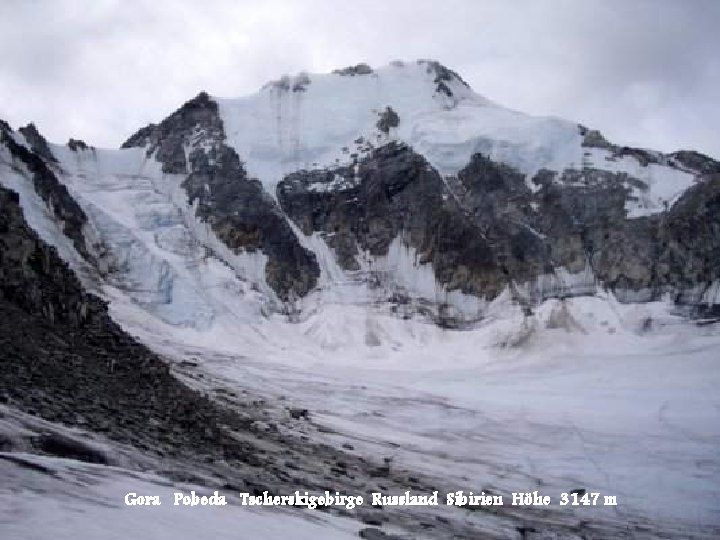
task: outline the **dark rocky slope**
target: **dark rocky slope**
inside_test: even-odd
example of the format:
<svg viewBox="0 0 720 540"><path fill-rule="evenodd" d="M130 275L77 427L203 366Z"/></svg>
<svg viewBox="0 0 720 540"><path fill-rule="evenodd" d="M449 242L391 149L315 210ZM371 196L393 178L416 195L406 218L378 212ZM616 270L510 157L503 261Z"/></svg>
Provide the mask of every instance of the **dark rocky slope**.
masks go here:
<svg viewBox="0 0 720 540"><path fill-rule="evenodd" d="M259 181L249 178L235 150L224 144L225 136L217 104L202 92L161 123L143 128L124 143L123 147L147 147L147 156L155 155L166 173L187 175L183 184L191 204L197 201L197 216L209 224L220 240L232 250L262 251L269 258L266 268L266 280L282 300L304 295L315 286L320 271L314 254L302 247L277 205L263 189ZM187 160L185 151L186 146L189 152Z"/></svg>
<svg viewBox="0 0 720 540"><path fill-rule="evenodd" d="M459 288L466 292L481 295L495 295L501 286L495 276L500 274L498 263L488 242L454 199L448 198L443 179L423 158L406 146L393 143L378 149L360 162L357 177L352 167L328 171L301 171L290 175L278 185L277 194L282 207L305 234L322 231L329 245L336 250L340 264L349 271L359 268L355 258L361 248L374 256L386 255L391 243L399 234L406 244L417 249L422 262L431 262L439 279L451 288ZM344 187L335 190L330 184L337 183L336 176L343 177Z"/></svg>
<svg viewBox="0 0 720 540"><path fill-rule="evenodd" d="M108 315L105 304L95 296L85 293L76 277L52 248L39 239L26 223L15 192L0 188L0 347L4 354L0 366L0 398L3 402L53 421L104 432L112 439L171 455L203 455L240 459L249 454L248 449L230 438L222 427L223 423L238 425L238 420L220 410L210 402L175 379L161 359L122 330Z"/></svg>
<svg viewBox="0 0 720 540"><path fill-rule="evenodd" d="M705 289L720 277L720 257L718 250L720 175L705 174L666 212L645 217L627 218L626 204L634 188L642 188L642 182L625 174L586 168L581 170L541 171L531 180L537 188L531 191L521 173L478 154L447 184L425 159L406 146L393 143L376 150L358 162L357 175L353 166L329 170L302 171L289 175L278 185L277 195L283 209L305 234L321 232L345 269L358 269L356 257L363 249L374 255L387 255L389 245L396 236L417 250L421 262L431 263L439 282L451 289L493 299L509 282L528 283L561 267L576 274L589 267L595 277L624 299L655 300L668 291L681 303L698 304ZM541 290L530 288L526 301L535 302L550 296L587 293L586 288ZM710 160L701 164L710 168Z"/></svg>
<svg viewBox="0 0 720 540"><path fill-rule="evenodd" d="M31 150L22 145L17 143L11 135L10 127L4 122L0 121L0 143L7 147L14 161L14 165L24 167L30 172L34 188L37 193L44 201L48 208L62 225L63 233L71 239L76 250L85 257L89 256L83 233L83 228L87 222L87 217L82 209L69 193L66 187L59 180L50 165L57 162L45 140L32 123L19 130L31 144Z"/></svg>

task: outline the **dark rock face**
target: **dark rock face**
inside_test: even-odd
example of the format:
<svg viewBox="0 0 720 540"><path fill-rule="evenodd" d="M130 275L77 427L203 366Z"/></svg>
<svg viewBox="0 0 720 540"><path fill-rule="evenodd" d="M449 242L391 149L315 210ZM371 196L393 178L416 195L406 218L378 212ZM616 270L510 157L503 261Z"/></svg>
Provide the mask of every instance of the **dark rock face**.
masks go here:
<svg viewBox="0 0 720 540"><path fill-rule="evenodd" d="M157 151L156 158L163 163L163 172L188 175L183 183L191 204L198 200L197 216L210 225L218 237L232 250L261 251L267 255L266 280L282 300L307 294L315 285L319 276L319 268L314 254L303 248L280 210L258 181L249 178L236 152L224 143L225 135L217 104L203 92L157 126L148 126L135 134L123 146L148 146L148 157ZM186 147L190 148L188 161L185 152Z"/></svg>
<svg viewBox="0 0 720 540"><path fill-rule="evenodd" d="M341 267L351 270L359 268L355 257L360 248L375 256L386 255L392 241L399 235L407 245L416 248L423 262L430 262L439 278L450 287L481 295L496 291L496 284L487 278L496 274L496 264L489 246L455 202L446 198L443 180L424 158L406 146L393 143L376 150L368 157L360 161L357 178L350 167L331 171L301 171L290 175L278 185L277 195L283 209L305 234L322 230L331 247L335 247Z"/></svg>
<svg viewBox="0 0 720 540"><path fill-rule="evenodd" d="M220 240L233 250L244 249L251 252L258 249L267 255L266 278L268 283L283 301L295 296L303 296L313 288L319 276L319 267L314 255L300 245L298 240L282 213L257 180L248 179L235 151L224 145L206 152L197 148L190 155L192 172L183 183L191 203L198 201L197 216L210 224Z"/></svg>
<svg viewBox="0 0 720 540"><path fill-rule="evenodd" d="M720 162L717 161L701 153L694 151L688 151L682 150L670 154L670 158L676 161L682 166L690 170L695 171L701 174L720 174Z"/></svg>
<svg viewBox="0 0 720 540"><path fill-rule="evenodd" d="M46 160L52 162L57 162L57 160L51 151L44 137L39 132L34 124L30 122L27 126L19 128L19 132L23 135L30 145L32 150Z"/></svg>
<svg viewBox="0 0 720 540"><path fill-rule="evenodd" d="M457 81L458 82L467 88L471 87L465 82L459 74L443 65L439 62L434 60L419 60L418 64L427 66L427 72L435 75L434 83L436 84L436 92L444 94L449 97L453 97L453 93L447 83L453 81Z"/></svg>
<svg viewBox="0 0 720 540"><path fill-rule="evenodd" d="M40 314L51 323L57 322L76 326L94 318L102 309L102 305L95 299L83 293L78 281L67 277L68 270L64 263L59 264L59 260L53 249L40 241L26 223L19 207L19 198L16 193L2 188L0 192L0 288L3 301L10 302L28 312Z"/></svg>
<svg viewBox="0 0 720 540"><path fill-rule="evenodd" d="M582 147L591 147L605 149L611 149L613 145L607 141L600 131L596 130L591 130L579 124L579 131L583 138Z"/></svg>
<svg viewBox="0 0 720 540"><path fill-rule="evenodd" d="M105 432L112 439L173 455L205 453L225 457L242 455L242 444L233 441L223 430L222 424L238 422L173 377L165 363L144 346L138 343L111 320L101 299L84 292L77 278L52 248L39 239L25 222L17 194L0 187L0 345L4 354L0 366L0 400L49 420ZM91 452L69 439L52 436L39 441L36 448L43 452L103 463L104 455Z"/></svg>
<svg viewBox="0 0 720 540"><path fill-rule="evenodd" d="M148 146L147 151L148 158L157 151L156 159L163 164L162 171L171 174L178 174L189 173L185 157L184 145L196 130L202 133L202 139L221 141L225 138L222 123L219 116L217 104L211 100L207 93L202 92L195 98L187 102L177 111L167 118L157 126L151 125L140 130L123 143L122 148L139 147Z"/></svg>
<svg viewBox="0 0 720 540"><path fill-rule="evenodd" d="M591 130L579 124L579 132L583 137L582 147L599 148L612 152L611 159L621 158L627 156L636 159L641 165L646 166L652 163L668 166L701 175L720 173L720 162L696 151L679 151L668 154L637 148L616 145L608 142L598 130Z"/></svg>
<svg viewBox="0 0 720 540"><path fill-rule="evenodd" d="M615 173L593 169L566 170L561 174L543 170L532 180L539 188L534 194L526 186L522 177L508 168L476 155L471 162L458 176L466 191L461 203L475 218L476 222L490 241L504 271L515 280L523 282L562 266L571 272L580 272L589 264L595 277L622 297L640 293L639 299L655 299L665 292L678 292L699 284L707 286L717 277L717 242L714 232L720 223L720 214L712 211L713 202L720 194L720 187L715 179L707 177L688 190L669 211L648 217L628 218L625 206L634 189L646 189L644 183L624 173Z"/></svg>
<svg viewBox="0 0 720 540"><path fill-rule="evenodd" d="M539 233L538 239L545 247L546 258L544 262L546 272L561 266L572 272L580 272L588 263L598 278L606 282L611 288L628 286L639 289L642 280L634 283L635 274L629 270L632 265L627 257L621 256L613 260L608 259L618 254L615 248L625 246L622 239L628 236L625 205L633 187L644 187L638 181L623 173L614 173L592 169L566 170L561 176L543 170L533 180L541 188L529 199L536 207L528 224ZM640 255L635 250L632 255Z"/></svg>
<svg viewBox="0 0 720 540"><path fill-rule="evenodd" d="M149 143L155 131L158 127L156 123L151 123L140 129L126 140L120 147L123 148L143 147Z"/></svg>
<svg viewBox="0 0 720 540"><path fill-rule="evenodd" d="M538 230L544 234L553 256L549 262L554 266L562 265L570 270L579 269L580 261L587 260L597 278L622 296L629 292L643 292L639 299L656 299L665 292L679 294L678 299L683 301L683 291L699 285L702 289L718 278L718 245L716 233L720 224L720 214L714 209L720 194L720 184L717 177L706 177L688 190L673 207L666 212L650 216L627 219L624 209L628 186L638 181L621 174L615 174L593 170L564 172L590 181L589 185L578 185L577 179L569 184L546 184L535 196L540 199ZM693 303L698 299L685 298Z"/></svg>
<svg viewBox="0 0 720 540"><path fill-rule="evenodd" d="M391 128L399 126L400 119L398 115L392 108L388 106L383 112L379 114L379 119L375 126L382 132L388 134Z"/></svg>
<svg viewBox="0 0 720 540"><path fill-rule="evenodd" d="M86 150L89 148L87 144L84 141L77 139L70 138L67 144L67 145L72 151Z"/></svg>
<svg viewBox="0 0 720 540"><path fill-rule="evenodd" d="M3 130L0 134L0 144L6 145L14 159L23 164L32 175L32 179L35 190L44 201L53 214L62 224L64 234L73 241L74 246L78 252L86 258L89 257L82 229L87 222L87 217L82 209L72 197L65 186L60 181L38 152L32 151L19 144L10 136L9 131Z"/></svg>
<svg viewBox="0 0 720 540"><path fill-rule="evenodd" d="M311 84L311 80L309 76L305 73L301 73L296 76L293 82L292 89L293 92L303 92L307 90L307 87Z"/></svg>
<svg viewBox="0 0 720 540"><path fill-rule="evenodd" d="M687 190L674 206L663 216L657 220L659 229L658 241L660 246L656 273L658 281L663 285L689 289L697 285L707 284L720 278L720 174L714 174ZM697 299L687 298L691 302Z"/></svg>
<svg viewBox="0 0 720 540"><path fill-rule="evenodd" d="M607 141L603 135L597 130L590 130L583 126L579 126L579 132L583 137L582 146L588 148L597 148L612 151L612 159L616 159L628 156L633 158L639 162L642 166L646 166L651 163L660 164L668 164L666 159L661 153L633 147L615 145Z"/></svg>
<svg viewBox="0 0 720 540"><path fill-rule="evenodd" d="M319 230L335 252L343 269L358 270L357 256L362 249L375 256L387 254L390 243L397 237L420 253L420 262L430 262L437 278L446 288L492 299L511 282L524 283L562 267L575 274L590 268L594 276L622 297L650 300L670 290L682 301L697 302L682 292L700 284L700 292L719 276L718 241L720 184L717 177L706 177L687 192L667 213L628 220L625 207L634 190L648 189L644 183L626 174L592 169L539 172L532 181L537 188L531 191L524 176L511 168L476 154L458 176L445 182L427 162L408 147L394 143L378 149L358 163L357 175L353 167L293 173L278 185L277 195L283 209L306 235ZM589 293L581 287L576 290L531 291L528 301L535 302L550 296Z"/></svg>
<svg viewBox="0 0 720 540"><path fill-rule="evenodd" d="M368 75L373 73L372 68L368 65L364 63L361 63L353 66L349 66L345 68L333 70L333 73L343 76Z"/></svg>

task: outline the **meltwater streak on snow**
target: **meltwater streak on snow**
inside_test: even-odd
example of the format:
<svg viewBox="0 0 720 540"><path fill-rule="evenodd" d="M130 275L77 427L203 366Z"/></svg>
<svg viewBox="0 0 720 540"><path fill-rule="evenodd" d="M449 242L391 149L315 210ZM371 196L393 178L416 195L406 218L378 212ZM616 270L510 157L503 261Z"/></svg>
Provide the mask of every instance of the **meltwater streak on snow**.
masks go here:
<svg viewBox="0 0 720 540"><path fill-rule="evenodd" d="M454 314L462 319L476 320L481 316L488 303L485 299L465 294L458 290L448 291L446 287L438 281L430 263L422 263L416 249L403 243L397 236L390 245L387 255L373 258L369 256L365 259L369 268L384 273L390 283L417 296L439 305L444 304L451 306L458 311Z"/></svg>
<svg viewBox="0 0 720 540"><path fill-rule="evenodd" d="M452 314L462 320L476 321L483 313L489 303L484 299L456 291L449 291L436 278L431 263L422 263L415 248L405 245L400 237L396 237L389 246L387 255L377 257L361 251L355 256L361 270L355 271L344 271L337 262L333 252L319 231L306 236L296 225L289 221L291 227L303 246L314 253L320 269L320 275L316 289L298 302L301 312L312 313L329 304L344 305L366 305L384 301L394 293L403 293L412 298L425 300L434 306L445 305L450 306L456 311Z"/></svg>

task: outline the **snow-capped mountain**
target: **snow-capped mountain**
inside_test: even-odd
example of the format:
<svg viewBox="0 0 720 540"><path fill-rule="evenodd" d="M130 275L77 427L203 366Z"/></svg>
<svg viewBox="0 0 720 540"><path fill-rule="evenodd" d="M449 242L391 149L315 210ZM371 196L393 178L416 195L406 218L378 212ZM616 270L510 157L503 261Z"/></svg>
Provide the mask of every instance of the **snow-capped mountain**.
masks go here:
<svg viewBox="0 0 720 540"><path fill-rule="evenodd" d="M163 121L141 129L118 150L94 149L77 140L65 146L48 144L32 126L14 132L4 127L4 183L52 206L74 248L66 252L67 260L81 260L128 293L134 302L170 323L206 329L220 313L292 313L296 317L321 304L383 302L407 316L421 312L446 325L478 320L504 291L527 310L545 298L592 294L607 288L623 301L648 301L669 293L682 305L711 307L720 302L720 287L713 206L717 196L719 163L694 152L661 153L612 145L597 132L564 120L529 116L502 107L475 93L456 73L433 61L394 64L374 70L363 64L328 74L287 76L267 84L256 94L238 99L220 99L201 93ZM61 198L49 192L36 177L41 176L64 192ZM34 174L35 193L17 176Z"/></svg>
<svg viewBox="0 0 720 540"><path fill-rule="evenodd" d="M620 508L465 511L359 509L365 538L399 538L376 530L384 524L417 537L508 538L534 530L557 539L672 536L713 537L717 522L717 331L694 322L715 320L720 310L720 162L692 151L663 153L611 144L597 131L561 119L530 116L504 108L474 92L458 74L431 60L372 68L362 64L326 74L302 74L273 81L251 96L231 100L200 93L161 122L141 128L118 149L99 149L72 138L66 145L48 143L33 125L15 130L0 121L0 306L8 358L2 366L0 447L46 454L25 458L25 467L55 472L29 488L67 490L59 480L85 474L104 478L97 494L144 486L170 492L162 477L70 466L65 458L158 471L160 475L240 491L314 489L332 484L343 491L426 489L510 491L598 489L621 498ZM294 514L292 525L308 536L352 537L358 528L342 515L311 522ZM46 419L96 432L68 431ZM159 527L147 513L138 527ZM166 475L169 456L182 464ZM28 537L19 524L12 537ZM26 477L8 468L21 486ZM118 519L111 499L106 514Z"/></svg>

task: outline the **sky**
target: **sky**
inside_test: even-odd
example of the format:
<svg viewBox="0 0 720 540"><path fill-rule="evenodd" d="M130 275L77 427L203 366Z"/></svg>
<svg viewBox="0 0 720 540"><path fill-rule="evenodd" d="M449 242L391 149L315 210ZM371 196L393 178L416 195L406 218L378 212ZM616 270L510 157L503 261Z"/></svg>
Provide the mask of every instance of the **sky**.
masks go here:
<svg viewBox="0 0 720 540"><path fill-rule="evenodd" d="M322 72L362 62L378 67L394 60L436 59L459 73L477 92L498 103L530 114L559 116L602 131L612 142L661 150L696 149L720 159L720 30L720 0L270 0L254 1L232 0L0 0L0 117L16 128L32 120L49 140L61 143L74 136L96 146L116 147L141 126L161 120L202 89L215 96L236 97L257 91L265 82L302 71Z"/></svg>

